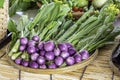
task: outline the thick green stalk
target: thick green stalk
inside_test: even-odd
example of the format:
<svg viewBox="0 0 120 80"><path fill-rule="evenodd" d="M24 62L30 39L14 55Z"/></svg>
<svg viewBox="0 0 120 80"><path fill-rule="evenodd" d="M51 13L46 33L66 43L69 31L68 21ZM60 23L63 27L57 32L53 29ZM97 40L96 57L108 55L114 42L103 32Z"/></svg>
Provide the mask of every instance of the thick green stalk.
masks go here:
<svg viewBox="0 0 120 80"><path fill-rule="evenodd" d="M85 27L77 33L67 39L67 41L71 43L72 41L78 38L80 39L86 35L87 34L88 34L97 27L96 24L97 26L100 22L101 21L97 20L91 23L89 23L87 27Z"/></svg>
<svg viewBox="0 0 120 80"><path fill-rule="evenodd" d="M18 51L20 43L20 42L19 38L14 45L13 47L8 54L8 56L12 56L14 52L15 53Z"/></svg>
<svg viewBox="0 0 120 80"><path fill-rule="evenodd" d="M62 36L56 41L61 42L63 41L76 31L78 27L78 25L85 21L87 18L88 17L90 16L92 11L94 10L90 9L88 12L84 13L84 15L80 17L78 21L66 31L63 35L64 36Z"/></svg>
<svg viewBox="0 0 120 80"><path fill-rule="evenodd" d="M39 36L41 39L42 40L48 31L54 27L56 24L57 26L57 22L55 21L53 21L45 27Z"/></svg>
<svg viewBox="0 0 120 80"><path fill-rule="evenodd" d="M113 24L109 23L111 24L101 26L98 30L96 36L87 44L83 47L82 48L81 50L88 49L88 48L94 46L92 45L96 45L96 43L102 40L105 40L106 36L108 36L110 34L111 30L109 31L106 30L109 30L111 28L109 27ZM105 34L106 31L108 32L106 33ZM103 37L103 35L104 35L104 36Z"/></svg>
<svg viewBox="0 0 120 80"><path fill-rule="evenodd" d="M29 30L32 30L36 24L40 21L41 21L41 19L45 16L51 12L49 11L52 11L55 6L55 4L54 3L50 3L50 4L45 5L40 8L40 12L36 15L33 21L26 26L26 28L27 26ZM43 14L44 14L44 15L43 16Z"/></svg>
<svg viewBox="0 0 120 80"><path fill-rule="evenodd" d="M95 36L96 35L91 35L93 36L86 37L79 41L77 45L76 44L76 49L79 50L91 41Z"/></svg>
<svg viewBox="0 0 120 80"><path fill-rule="evenodd" d="M58 28L61 24L61 22L59 20L56 25L54 25L52 29L48 31L46 35L45 36L43 41L46 41L50 39L52 35L52 34L56 33L56 32Z"/></svg>
<svg viewBox="0 0 120 80"><path fill-rule="evenodd" d="M86 18L90 16L91 14L92 11L93 13L93 9L91 9L85 13L83 13L85 14L81 16L75 24L78 25L79 25L86 20Z"/></svg>
<svg viewBox="0 0 120 80"><path fill-rule="evenodd" d="M80 32L82 30L88 27L89 27L90 23L91 25L92 23L93 22L98 19L96 18L98 17L92 16L88 18L85 22L81 24L79 28L75 31L75 33L71 35L68 39L68 42L72 37L73 39L75 35L76 37L76 34ZM70 40L70 42L71 42L71 41Z"/></svg>
<svg viewBox="0 0 120 80"><path fill-rule="evenodd" d="M29 61L29 54L26 52L24 52L21 56L22 59Z"/></svg>
<svg viewBox="0 0 120 80"><path fill-rule="evenodd" d="M18 53L14 53L11 57L12 60L14 60L19 57L22 53L23 52L16 52Z"/></svg>
<svg viewBox="0 0 120 80"><path fill-rule="evenodd" d="M61 42L65 40L67 38L72 34L73 34L76 29L78 26L75 24L67 30L57 41L57 42Z"/></svg>
<svg viewBox="0 0 120 80"><path fill-rule="evenodd" d="M64 29L60 30L60 32L55 36L54 40L57 40L61 35L62 37L62 33L63 34L65 30Z"/></svg>
<svg viewBox="0 0 120 80"><path fill-rule="evenodd" d="M93 15L94 16L89 17L86 21L81 24L80 27L76 30L76 34L78 32L85 27L90 23L91 23L98 19L98 18Z"/></svg>

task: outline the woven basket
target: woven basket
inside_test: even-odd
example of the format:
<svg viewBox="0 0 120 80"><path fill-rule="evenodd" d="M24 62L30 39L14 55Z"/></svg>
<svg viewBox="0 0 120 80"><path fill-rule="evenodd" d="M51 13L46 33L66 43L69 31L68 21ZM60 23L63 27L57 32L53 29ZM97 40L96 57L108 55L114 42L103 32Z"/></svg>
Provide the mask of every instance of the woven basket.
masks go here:
<svg viewBox="0 0 120 80"><path fill-rule="evenodd" d="M8 11L8 0L5 0L3 8L0 8L0 40L5 36L7 29L7 25Z"/></svg>
<svg viewBox="0 0 120 80"><path fill-rule="evenodd" d="M11 60L11 58L7 56L8 59L7 59L9 63L15 67L16 68L20 70L33 73L42 74L59 74L68 72L77 70L78 69L84 68L86 66L93 62L93 60L97 57L98 53L98 50L96 50L88 59L81 62L77 64L75 64L71 66L61 68L51 69L35 69L28 67L26 67L15 64L13 60ZM8 52L7 51L7 53L8 53Z"/></svg>

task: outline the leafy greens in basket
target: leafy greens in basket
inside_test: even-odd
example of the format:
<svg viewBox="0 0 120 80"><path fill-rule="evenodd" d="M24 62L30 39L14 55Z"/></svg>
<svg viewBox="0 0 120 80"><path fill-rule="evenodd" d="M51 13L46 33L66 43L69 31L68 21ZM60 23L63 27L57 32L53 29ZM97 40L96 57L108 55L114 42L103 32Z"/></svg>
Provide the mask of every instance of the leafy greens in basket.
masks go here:
<svg viewBox="0 0 120 80"><path fill-rule="evenodd" d="M116 16L119 12L119 10L115 4L108 3L99 11L95 11L94 7L91 6L89 10L82 15L78 20L74 21L67 18L68 15L67 15L70 10L69 6L58 2L59 3L52 3L43 5L33 20L34 21L30 21L26 15L22 16L20 20L18 25L12 20L9 21L9 24L8 29L13 33L12 37L12 41L10 47L10 52L8 53L9 57L13 60L15 60L15 63L28 67L28 66L32 68L56 68L68 66L78 63L85 59L88 59L92 52L97 49L107 44L110 44L114 42L114 38L118 35L120 34L120 27L115 27L113 26L113 22L116 18ZM93 14L90 13L95 13Z"/></svg>

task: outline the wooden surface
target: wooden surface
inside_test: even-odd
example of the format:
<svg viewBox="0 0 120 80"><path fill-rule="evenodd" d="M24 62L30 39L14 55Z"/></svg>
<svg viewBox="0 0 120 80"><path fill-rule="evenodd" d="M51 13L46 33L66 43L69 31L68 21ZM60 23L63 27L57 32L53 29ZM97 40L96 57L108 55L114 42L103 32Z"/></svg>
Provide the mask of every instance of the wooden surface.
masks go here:
<svg viewBox="0 0 120 80"><path fill-rule="evenodd" d="M20 70L16 69L8 63L6 58L5 51L6 51L4 47L1 51L0 49L0 80L120 80L120 77L113 73L110 68L109 63L109 61L110 55L114 46L113 45L111 46L104 47L104 48L99 50L99 54L95 61L93 61L90 65L85 67L85 68L77 70L77 71L65 73L63 74L47 75L40 74L36 74L24 72Z"/></svg>

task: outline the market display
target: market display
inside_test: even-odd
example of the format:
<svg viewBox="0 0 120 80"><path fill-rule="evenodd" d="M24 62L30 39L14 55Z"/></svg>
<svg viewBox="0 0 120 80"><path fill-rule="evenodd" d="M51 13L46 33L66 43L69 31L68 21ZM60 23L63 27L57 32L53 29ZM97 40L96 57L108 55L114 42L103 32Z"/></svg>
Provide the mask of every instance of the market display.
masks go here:
<svg viewBox="0 0 120 80"><path fill-rule="evenodd" d="M12 34L12 39L11 43L9 47L9 51L8 55L16 64L27 67L44 69L49 68L47 69L61 68L74 65L74 64L78 64L87 59L93 54L95 50L108 44L113 44L114 42L115 37L120 34L120 27L114 27L113 23L117 17L120 11L119 10L119 4L111 0L95 0L91 1L85 0L68 0L70 1L64 0L53 0L55 1L49 0L40 0L38 1L42 3L42 5L34 19L31 21L26 14L22 16L17 24L11 19L9 20L8 29ZM81 16L80 18L76 19L72 16L71 12L78 12L76 11L84 12ZM18 3L21 4L18 0L12 0L10 10L14 10L18 6L16 6ZM28 2L24 2L28 4L30 0L22 0ZM9 14L12 15L16 12L16 10Z"/></svg>

